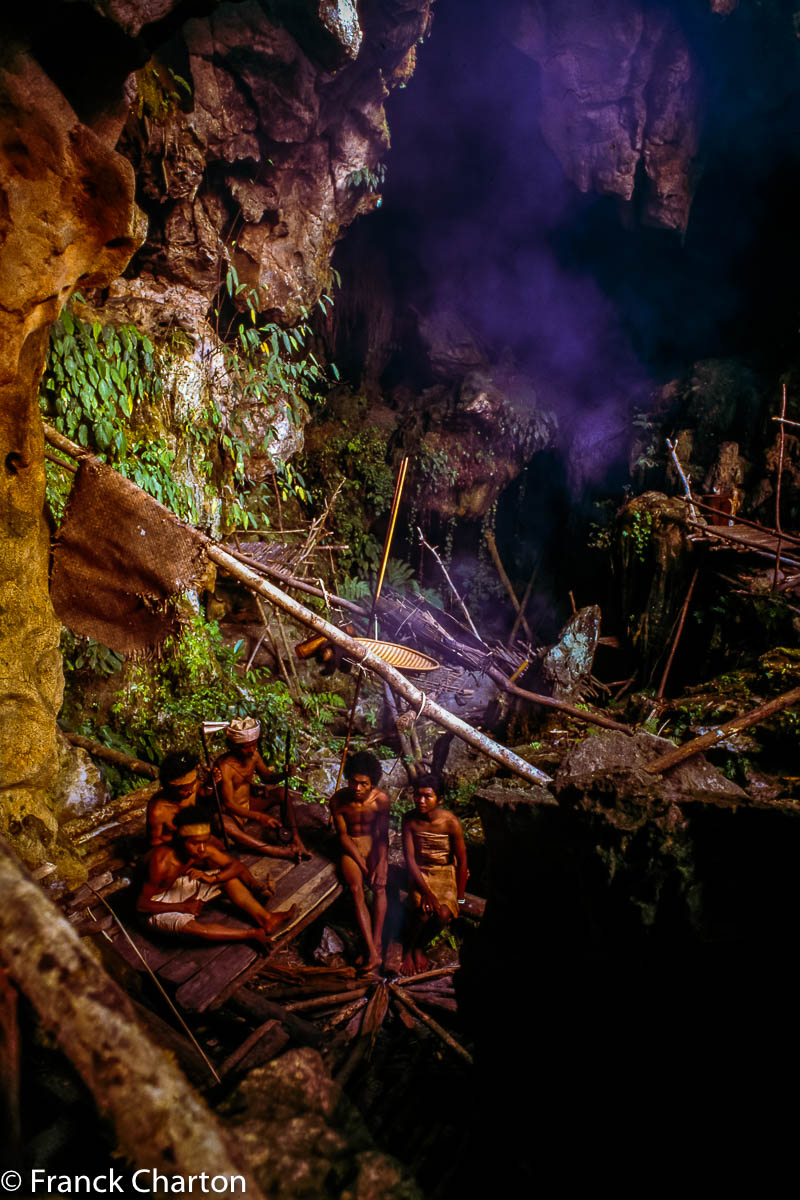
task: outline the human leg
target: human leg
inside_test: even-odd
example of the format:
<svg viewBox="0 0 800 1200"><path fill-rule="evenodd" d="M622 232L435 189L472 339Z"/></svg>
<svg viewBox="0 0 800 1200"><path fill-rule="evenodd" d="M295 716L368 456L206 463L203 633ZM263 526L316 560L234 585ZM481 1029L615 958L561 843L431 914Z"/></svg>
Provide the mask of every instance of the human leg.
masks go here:
<svg viewBox="0 0 800 1200"><path fill-rule="evenodd" d="M269 935L273 934L288 924L293 917L296 910L295 906L277 913L270 913L258 902L246 886L238 879L234 878L225 882L220 885L233 903L251 916L265 931Z"/></svg>
<svg viewBox="0 0 800 1200"><path fill-rule="evenodd" d="M373 936L373 928L364 893L364 877L360 867L350 855L343 854L341 861L341 870L344 881L351 893L355 906L358 925L367 949L368 957L365 965L368 970L380 965L380 957Z"/></svg>

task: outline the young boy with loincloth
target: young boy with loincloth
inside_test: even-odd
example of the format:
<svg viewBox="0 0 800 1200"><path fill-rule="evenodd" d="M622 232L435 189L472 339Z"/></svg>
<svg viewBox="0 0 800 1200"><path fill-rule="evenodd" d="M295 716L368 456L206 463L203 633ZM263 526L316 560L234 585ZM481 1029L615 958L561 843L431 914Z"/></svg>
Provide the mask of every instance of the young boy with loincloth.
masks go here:
<svg viewBox="0 0 800 1200"><path fill-rule="evenodd" d="M353 897L359 927L367 949L367 956L363 963L365 974L375 970L381 965L383 928L386 912L386 888L388 864L389 797L377 787L382 773L379 760L373 754L361 751L349 757L345 767L346 786L335 793L330 802L334 826L340 842L342 876ZM364 892L365 885L371 889L374 897L372 919L369 913Z"/></svg>
<svg viewBox="0 0 800 1200"><path fill-rule="evenodd" d="M147 807L147 827L148 845L153 846L171 843L175 831L174 820L180 810L196 804L202 783L197 756L189 751L175 751L166 755L159 768L160 789L151 797ZM223 815L223 823L226 834L231 841L255 854L269 854L269 849L260 840L249 835L237 825L233 818ZM219 815L214 814L213 823L218 829Z"/></svg>
<svg viewBox="0 0 800 1200"><path fill-rule="evenodd" d="M422 948L433 934L459 915L459 907L463 905L468 872L466 850L462 828L456 816L439 805L441 782L438 776L427 774L418 777L413 784L414 810L404 816L402 826L403 844L409 876L409 903L412 910L412 924L407 937L402 965L403 973L410 974L424 970L428 964Z"/></svg>
<svg viewBox="0 0 800 1200"><path fill-rule="evenodd" d="M145 861L147 875L138 899L137 912L147 915L147 923L154 929L167 934L183 933L213 941L253 940L264 947L269 945L269 937L285 927L294 915L294 908L278 913L269 913L253 896L251 888L259 886L246 867L222 851L212 838L210 814L202 808L190 807L181 809L174 819L174 843L157 845L148 852ZM206 904L223 894L257 923L259 929L239 929L212 922L202 923L196 920Z"/></svg>
<svg viewBox="0 0 800 1200"><path fill-rule="evenodd" d="M263 760L258 745L261 729L260 723L252 717L232 719L225 732L230 749L217 759L214 765L224 810L244 833L244 822L251 820L258 822L269 839L266 845L262 842L262 853L281 858L307 859L312 856L300 840L294 809L294 802L300 795L289 790L286 820L293 839L283 846L275 841L282 826L281 819L273 813L283 802L284 788L276 785L280 780L285 779L285 772L271 770ZM254 782L256 773L261 777L262 784Z"/></svg>

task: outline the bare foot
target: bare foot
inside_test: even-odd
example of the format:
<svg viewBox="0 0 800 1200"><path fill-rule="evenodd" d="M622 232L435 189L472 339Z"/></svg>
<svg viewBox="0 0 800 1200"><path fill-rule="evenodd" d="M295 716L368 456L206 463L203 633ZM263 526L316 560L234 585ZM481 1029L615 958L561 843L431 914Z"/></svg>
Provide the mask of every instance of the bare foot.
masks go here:
<svg viewBox="0 0 800 1200"><path fill-rule="evenodd" d="M429 966L429 961L423 952L419 948L413 952L414 970L415 973L427 970Z"/></svg>
<svg viewBox="0 0 800 1200"><path fill-rule="evenodd" d="M297 905L293 905L287 910L268 914L270 918L270 922L266 927L270 935L273 936L293 920L297 910Z"/></svg>
<svg viewBox="0 0 800 1200"><path fill-rule="evenodd" d="M270 938L263 928L259 928L252 931L250 935L251 940L255 942L264 950L271 949L272 945Z"/></svg>
<svg viewBox="0 0 800 1200"><path fill-rule="evenodd" d="M404 975L410 975L414 974L416 970L413 955L411 951L407 951L403 956L401 964L401 973Z"/></svg>
<svg viewBox="0 0 800 1200"><path fill-rule="evenodd" d="M296 859L296 851L292 845L282 846L277 846L269 845L265 851L270 857L285 859Z"/></svg>

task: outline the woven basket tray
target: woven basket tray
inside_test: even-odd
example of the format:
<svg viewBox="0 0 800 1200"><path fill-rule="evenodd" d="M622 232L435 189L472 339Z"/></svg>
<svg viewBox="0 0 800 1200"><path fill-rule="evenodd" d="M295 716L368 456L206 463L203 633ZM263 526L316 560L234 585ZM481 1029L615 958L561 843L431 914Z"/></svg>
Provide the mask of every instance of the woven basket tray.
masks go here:
<svg viewBox="0 0 800 1200"><path fill-rule="evenodd" d="M401 645L359 637L355 639L359 644L371 650L391 666L403 671L431 671L439 669L440 665L436 660L420 652L408 648Z"/></svg>

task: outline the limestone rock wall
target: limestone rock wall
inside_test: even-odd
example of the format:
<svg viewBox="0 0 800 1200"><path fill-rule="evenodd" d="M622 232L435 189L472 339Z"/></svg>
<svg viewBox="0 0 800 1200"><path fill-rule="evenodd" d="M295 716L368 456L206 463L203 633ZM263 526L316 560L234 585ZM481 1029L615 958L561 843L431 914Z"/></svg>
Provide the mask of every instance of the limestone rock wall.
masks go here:
<svg viewBox="0 0 800 1200"><path fill-rule="evenodd" d="M20 48L7 54L0 70L0 295L0 661L0 828L33 864L61 853L56 845L56 820L45 798L57 774L56 720L63 684L58 646L60 629L51 608L48 592L48 532L43 517L44 475L43 441L36 391L44 363L49 325L77 283L103 285L120 273L144 234L133 198L134 182L131 166L79 118L64 96L35 61ZM67 873L76 868L66 855L63 865Z"/></svg>
<svg viewBox="0 0 800 1200"><path fill-rule="evenodd" d="M686 228L692 196L692 166L699 143L702 91L700 71L672 6L654 6L638 0L571 0L557 4L549 0L522 0L513 34L515 45L541 66L542 132L567 175L583 191L594 190L630 201L636 196L640 218L646 224L680 231Z"/></svg>

